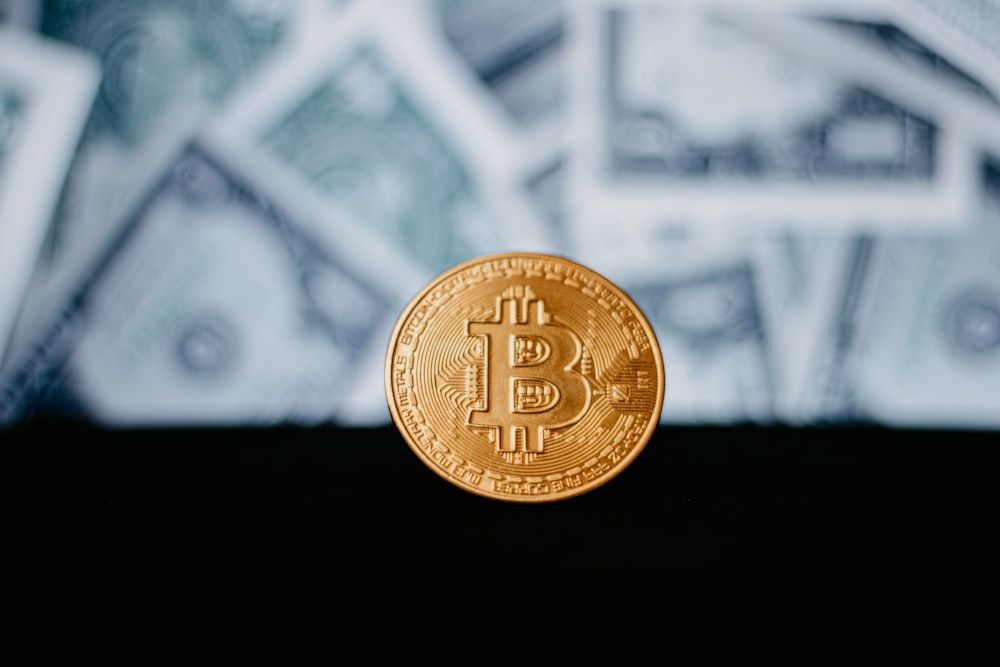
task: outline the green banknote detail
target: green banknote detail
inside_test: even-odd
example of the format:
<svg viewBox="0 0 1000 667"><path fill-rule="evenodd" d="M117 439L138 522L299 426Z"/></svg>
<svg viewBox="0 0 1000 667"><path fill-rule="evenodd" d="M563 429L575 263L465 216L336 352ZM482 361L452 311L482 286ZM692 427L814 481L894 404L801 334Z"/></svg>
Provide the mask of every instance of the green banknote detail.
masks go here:
<svg viewBox="0 0 1000 667"><path fill-rule="evenodd" d="M221 101L245 74L261 62L277 46L287 29L287 14L296 3L249 3L226 0L178 0L163 2L156 0L50 0L43 9L42 32L51 37L85 48L100 57L103 76L89 131L101 136L112 135L127 145L139 143L153 131L164 114L177 104L205 103L212 105Z"/></svg>
<svg viewBox="0 0 1000 667"><path fill-rule="evenodd" d="M310 187L372 229L377 235L431 269L440 270L472 255L476 242L476 218L482 209L471 173L437 130L390 74L385 62L373 48L362 48L261 136L262 145L298 173Z"/></svg>

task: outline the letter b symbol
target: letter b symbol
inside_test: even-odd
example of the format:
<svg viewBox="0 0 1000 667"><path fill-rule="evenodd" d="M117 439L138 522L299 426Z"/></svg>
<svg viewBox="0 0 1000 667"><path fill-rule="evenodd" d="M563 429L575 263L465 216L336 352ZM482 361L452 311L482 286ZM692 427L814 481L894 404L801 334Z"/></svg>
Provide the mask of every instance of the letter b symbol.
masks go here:
<svg viewBox="0 0 1000 667"><path fill-rule="evenodd" d="M543 302L530 299L530 292L519 301L513 298L498 299L496 320L489 322L467 322L467 334L486 336L487 409L469 411L468 424L476 426L490 426L496 429L496 447L498 451L538 453L543 451L543 434L545 429L566 426L577 422L591 405L591 388L586 378L572 368L581 358L582 344L578 336L568 328L547 321Z"/></svg>

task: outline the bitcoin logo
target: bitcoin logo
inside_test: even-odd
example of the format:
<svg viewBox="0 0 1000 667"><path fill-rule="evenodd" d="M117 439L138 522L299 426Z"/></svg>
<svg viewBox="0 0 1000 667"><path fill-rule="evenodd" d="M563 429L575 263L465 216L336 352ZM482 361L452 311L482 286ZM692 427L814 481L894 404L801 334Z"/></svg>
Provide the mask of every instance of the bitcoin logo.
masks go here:
<svg viewBox="0 0 1000 667"><path fill-rule="evenodd" d="M508 253L471 260L443 273L421 290L400 315L388 345L385 368L386 394L391 416L407 444L433 471L456 486L482 496L515 502L544 502L577 496L610 481L638 455L657 429L665 388L663 364L655 334L639 309L623 291L597 273L565 258L531 253Z"/></svg>
<svg viewBox="0 0 1000 667"><path fill-rule="evenodd" d="M483 335L486 339L486 373L488 380L487 410L471 409L468 421L469 425L486 425L494 428L496 449L501 452L521 451L532 454L544 451L544 429L566 426L578 421L589 405L591 396L590 387L585 377L572 368L581 360L583 348L580 339L571 331L550 321L544 307L544 301L536 299L529 288L515 287L505 291L497 303L495 320L486 322L467 322L467 332L471 335Z"/></svg>

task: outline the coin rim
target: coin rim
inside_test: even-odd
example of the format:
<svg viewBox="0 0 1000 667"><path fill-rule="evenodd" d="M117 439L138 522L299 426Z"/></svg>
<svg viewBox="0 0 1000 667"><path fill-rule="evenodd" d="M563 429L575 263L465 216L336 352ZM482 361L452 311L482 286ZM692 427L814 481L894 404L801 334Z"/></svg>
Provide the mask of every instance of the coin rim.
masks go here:
<svg viewBox="0 0 1000 667"><path fill-rule="evenodd" d="M666 390L666 374L660 346L655 332L645 313L624 290L601 273L565 256L548 253L522 252L503 252L484 255L461 262L439 273L414 295L400 313L387 343L384 368L384 381L387 403L394 425L411 451L431 470L454 487L483 498L517 504L538 504L556 502L578 497L605 485L633 463L634 459L644 450L659 426ZM660 373L655 404L646 428L637 443L619 463L601 476L565 493L536 496L500 495L470 485L447 473L418 447L402 422L395 400L392 375L394 351L402 329L412 312L432 290L451 277L473 266L499 260L514 258L553 261L566 264L597 277L632 309L650 337L653 356Z"/></svg>

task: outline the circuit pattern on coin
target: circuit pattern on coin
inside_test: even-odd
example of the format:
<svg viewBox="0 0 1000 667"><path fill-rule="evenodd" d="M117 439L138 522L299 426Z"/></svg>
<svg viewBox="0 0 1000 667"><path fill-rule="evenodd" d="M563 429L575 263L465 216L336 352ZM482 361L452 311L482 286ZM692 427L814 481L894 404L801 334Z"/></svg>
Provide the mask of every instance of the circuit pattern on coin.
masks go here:
<svg viewBox="0 0 1000 667"><path fill-rule="evenodd" d="M412 300L398 319L387 349L385 382L390 414L408 445L432 470L453 484L478 495L515 502L545 502L577 496L604 484L632 462L649 440L658 423L665 390L663 362L655 334L640 310L624 292L599 274L565 258L531 253L503 253L465 262L441 274Z"/></svg>

